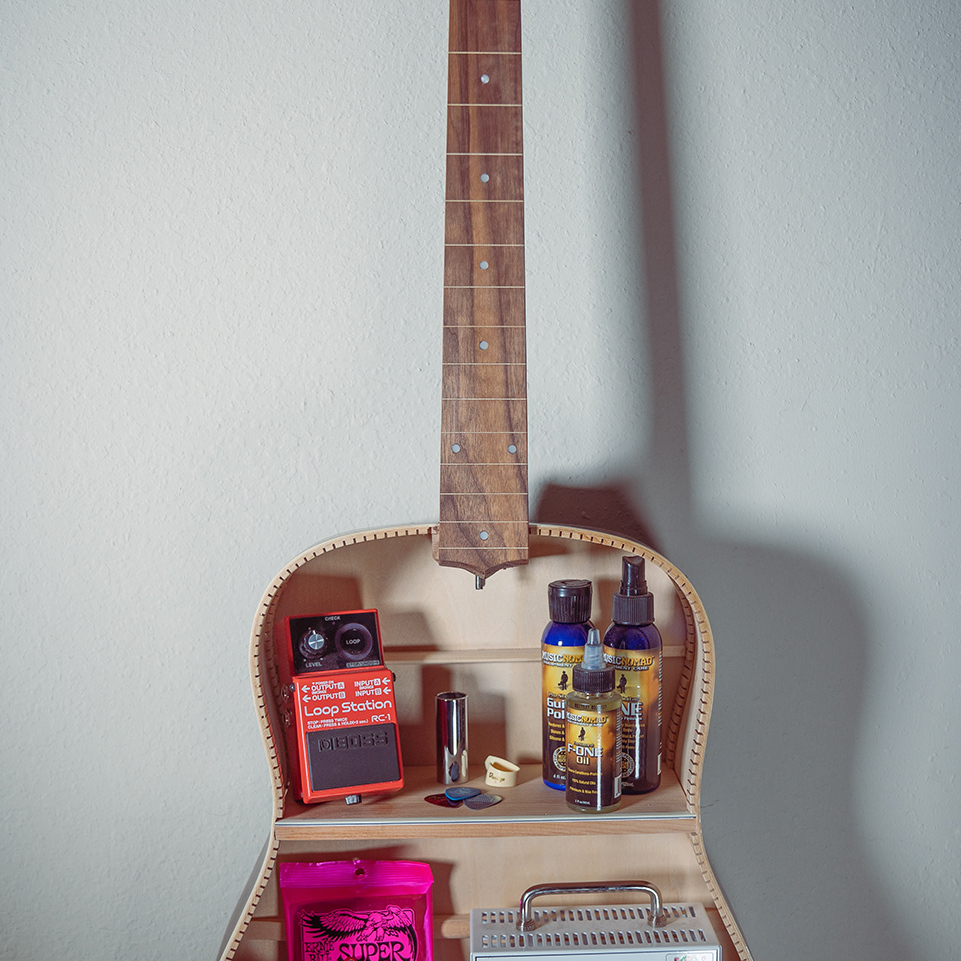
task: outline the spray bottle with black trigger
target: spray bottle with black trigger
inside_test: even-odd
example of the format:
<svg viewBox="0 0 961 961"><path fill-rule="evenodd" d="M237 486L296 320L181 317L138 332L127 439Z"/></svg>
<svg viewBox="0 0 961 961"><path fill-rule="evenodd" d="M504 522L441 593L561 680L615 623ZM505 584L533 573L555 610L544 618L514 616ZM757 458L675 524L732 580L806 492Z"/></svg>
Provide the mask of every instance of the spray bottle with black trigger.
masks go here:
<svg viewBox="0 0 961 961"><path fill-rule="evenodd" d="M657 788L660 780L661 740L662 638L654 622L654 597L647 587L644 558L626 555L622 560L622 575L619 590L613 597L612 622L604 636L604 657L616 674L615 687L622 697L623 729L623 790L625 794L646 793Z"/></svg>

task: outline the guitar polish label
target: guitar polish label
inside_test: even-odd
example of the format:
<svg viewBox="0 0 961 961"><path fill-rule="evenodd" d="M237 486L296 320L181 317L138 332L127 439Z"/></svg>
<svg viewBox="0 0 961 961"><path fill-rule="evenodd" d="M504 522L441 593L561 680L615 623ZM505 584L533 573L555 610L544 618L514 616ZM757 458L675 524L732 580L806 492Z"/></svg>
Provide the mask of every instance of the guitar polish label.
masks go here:
<svg viewBox="0 0 961 961"><path fill-rule="evenodd" d="M542 651L542 690L543 724L542 728L543 776L544 780L560 788L565 787L566 769L566 695L571 689L573 667L582 661L584 648L580 646L549 647L545 645Z"/></svg>

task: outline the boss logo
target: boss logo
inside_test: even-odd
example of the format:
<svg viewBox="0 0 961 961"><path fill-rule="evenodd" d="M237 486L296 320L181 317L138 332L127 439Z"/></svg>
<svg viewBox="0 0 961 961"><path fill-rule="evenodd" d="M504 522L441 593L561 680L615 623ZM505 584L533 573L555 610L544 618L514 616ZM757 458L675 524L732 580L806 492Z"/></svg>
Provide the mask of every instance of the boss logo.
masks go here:
<svg viewBox="0 0 961 961"><path fill-rule="evenodd" d="M391 743L385 730L381 730L362 734L354 733L348 733L326 737L319 739L317 745L318 751L322 752L326 751L361 750L385 746Z"/></svg>

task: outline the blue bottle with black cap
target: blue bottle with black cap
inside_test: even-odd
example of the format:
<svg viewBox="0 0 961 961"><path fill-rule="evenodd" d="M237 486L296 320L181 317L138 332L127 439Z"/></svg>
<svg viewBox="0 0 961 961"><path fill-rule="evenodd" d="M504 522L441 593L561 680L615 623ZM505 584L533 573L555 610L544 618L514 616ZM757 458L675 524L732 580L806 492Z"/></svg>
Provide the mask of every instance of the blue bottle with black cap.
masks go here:
<svg viewBox="0 0 961 961"><path fill-rule="evenodd" d="M591 623L592 588L591 581L586 579L569 579L550 582L548 589L550 621L543 632L541 650L542 672L542 750L543 780L549 787L559 790L566 790L565 750L566 746L566 696L572 689L573 668L581 662Z"/></svg>

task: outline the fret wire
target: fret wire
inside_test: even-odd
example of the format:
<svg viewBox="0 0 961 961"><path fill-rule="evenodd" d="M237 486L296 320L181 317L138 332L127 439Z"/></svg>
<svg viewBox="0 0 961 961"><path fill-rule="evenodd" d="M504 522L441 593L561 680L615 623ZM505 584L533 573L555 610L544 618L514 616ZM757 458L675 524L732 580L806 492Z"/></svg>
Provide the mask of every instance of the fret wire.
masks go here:
<svg viewBox="0 0 961 961"><path fill-rule="evenodd" d="M469 547L465 546L449 547L445 549L452 554L462 551L486 551L498 553L515 551L526 556L529 550L529 545L503 546L493 545L490 547Z"/></svg>
<svg viewBox="0 0 961 961"><path fill-rule="evenodd" d="M467 198L463 199L457 198L448 198L445 202L450 203L523 203L523 200L515 199L478 199L474 200Z"/></svg>
<svg viewBox="0 0 961 961"><path fill-rule="evenodd" d="M445 285L443 289L525 289L525 287L521 285Z"/></svg>
<svg viewBox="0 0 961 961"><path fill-rule="evenodd" d="M496 366L525 367L526 363L504 362L453 362L443 361L441 366L473 366L492 367Z"/></svg>
<svg viewBox="0 0 961 961"><path fill-rule="evenodd" d="M447 156L486 156L497 157L501 156L508 157L522 157L524 153L516 152L507 152L503 153L491 152L447 152Z"/></svg>
<svg viewBox="0 0 961 961"><path fill-rule="evenodd" d="M490 243L468 244L456 244L446 243L444 247L468 247L472 248L476 247L480 248L493 247L524 247L524 244L498 244Z"/></svg>
<svg viewBox="0 0 961 961"><path fill-rule="evenodd" d="M490 51L448 50L449 55L486 55L522 56L522 51Z"/></svg>
<svg viewBox="0 0 961 961"><path fill-rule="evenodd" d="M529 547L528 545L505 545L501 546L496 544L488 547L452 546L446 549L451 553L455 553L461 551L477 551L500 552L507 552L514 551L527 554ZM445 521L444 524L455 524L458 522ZM491 523L491 521L484 521L484 523ZM526 525L527 522L518 522Z"/></svg>
<svg viewBox="0 0 961 961"><path fill-rule="evenodd" d="M509 436L526 436L527 430L505 431L479 431L457 430L442 430L441 433L456 436L464 434L495 434Z"/></svg>
<svg viewBox="0 0 961 961"><path fill-rule="evenodd" d="M520 103L493 103L471 102L448 102L447 107L510 107L515 108L524 106Z"/></svg>

